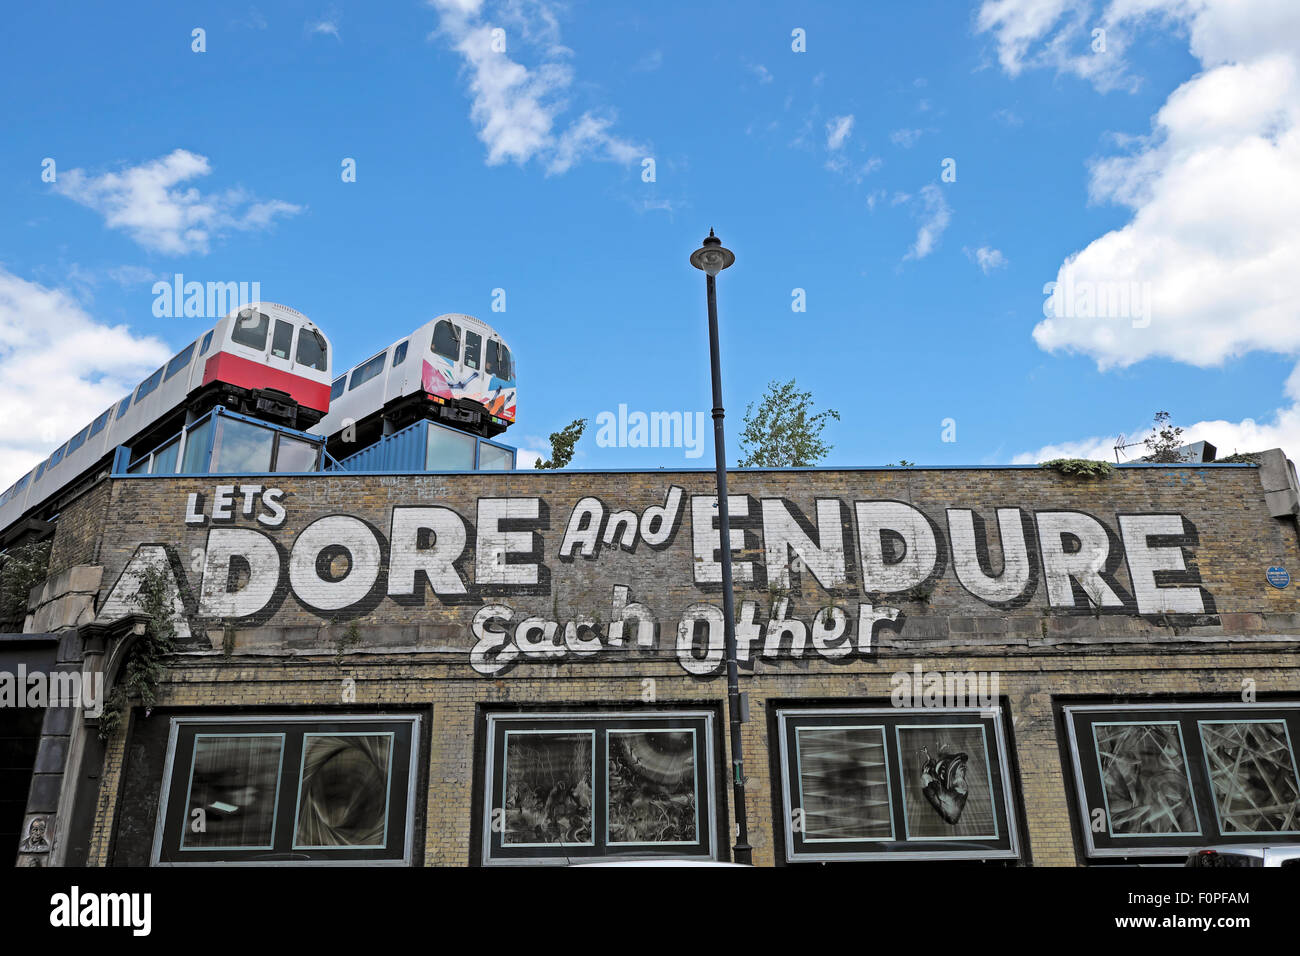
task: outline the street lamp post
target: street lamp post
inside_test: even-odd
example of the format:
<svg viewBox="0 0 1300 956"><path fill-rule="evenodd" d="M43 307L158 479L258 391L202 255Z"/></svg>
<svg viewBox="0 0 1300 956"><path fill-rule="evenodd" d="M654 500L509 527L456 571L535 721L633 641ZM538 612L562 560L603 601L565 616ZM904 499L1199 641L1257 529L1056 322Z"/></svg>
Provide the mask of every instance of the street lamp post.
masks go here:
<svg viewBox="0 0 1300 956"><path fill-rule="evenodd" d="M733 862L749 865L752 861L752 848L748 843L744 767L741 731L742 719L734 619L731 548L724 432L724 412L722 401L719 339L716 300L716 275L735 262L735 255L724 247L711 229L701 248L690 255L691 264L706 273L707 306L709 327L716 475L718 501L727 684L733 788L736 823L736 840L733 850Z"/></svg>

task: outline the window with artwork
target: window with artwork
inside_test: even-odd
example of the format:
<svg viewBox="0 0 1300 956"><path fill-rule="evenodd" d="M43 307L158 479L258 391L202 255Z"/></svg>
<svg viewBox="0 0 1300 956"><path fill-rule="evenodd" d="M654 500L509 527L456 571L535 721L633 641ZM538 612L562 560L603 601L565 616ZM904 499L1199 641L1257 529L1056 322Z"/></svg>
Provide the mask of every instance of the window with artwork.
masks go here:
<svg viewBox="0 0 1300 956"><path fill-rule="evenodd" d="M626 714L492 714L486 718L487 752L482 828L483 863L551 863L613 856L646 857L661 855L713 858L715 839L711 713L667 711Z"/></svg>
<svg viewBox="0 0 1300 956"><path fill-rule="evenodd" d="M1218 844L1300 842L1300 788L1295 741L1300 731L1300 704L1249 704L1068 706L1064 710L1078 802L1088 820L1082 828L1088 857L1182 856L1191 848Z"/></svg>
<svg viewBox="0 0 1300 956"><path fill-rule="evenodd" d="M914 859L1013 859L1020 856L1013 797L1000 709L888 708L780 709L777 713L784 804L785 856L789 862L841 860Z"/></svg>
<svg viewBox="0 0 1300 956"><path fill-rule="evenodd" d="M172 718L152 862L158 865L224 862L275 864L328 862L410 864L412 857L414 791L420 719L416 717Z"/></svg>

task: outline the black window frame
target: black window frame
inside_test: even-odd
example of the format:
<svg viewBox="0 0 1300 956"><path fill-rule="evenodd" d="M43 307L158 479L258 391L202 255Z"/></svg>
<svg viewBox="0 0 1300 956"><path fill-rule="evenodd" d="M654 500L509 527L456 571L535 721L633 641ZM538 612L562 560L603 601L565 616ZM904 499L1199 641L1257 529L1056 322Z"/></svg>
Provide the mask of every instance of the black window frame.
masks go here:
<svg viewBox="0 0 1300 956"><path fill-rule="evenodd" d="M1007 719L1005 707L885 707L866 704L859 706L811 706L805 703L774 704L772 729L776 737L778 761L774 780L784 812L776 834L788 863L806 863L926 860L1021 860L1020 810L1015 771L1006 728ZM809 840L795 824L803 819L797 747L792 744L800 728L881 729L889 806L889 835L875 838ZM934 740L944 737L943 730L968 729L978 725L983 729L987 787L992 800L994 835L945 838L911 834L904 789L908 776L902 763L902 730L932 727L939 731ZM907 752L914 762L917 758L909 746Z"/></svg>
<svg viewBox="0 0 1300 956"><path fill-rule="evenodd" d="M463 332L464 345L462 362L467 368L481 370L483 366L483 335L466 328ZM474 362L471 364L471 349L473 353Z"/></svg>
<svg viewBox="0 0 1300 956"><path fill-rule="evenodd" d="M436 323L431 338L431 351L440 356L449 359L453 362L459 362L463 346L463 330L450 320L443 319ZM453 351L449 352L439 346L439 332L445 327L450 331L454 345Z"/></svg>
<svg viewBox="0 0 1300 956"><path fill-rule="evenodd" d="M480 727L484 751L483 770L477 781L475 806L479 809L479 864L487 866L516 865L552 865L581 860L679 858L714 860L726 851L719 846L718 817L725 811L718 785L714 714L713 710L665 707L661 709L555 711L494 711L484 714ZM592 735L591 827L592 837L590 844L505 845L498 821L504 819L504 805L506 733L586 734ZM608 839L608 738L611 731L653 732L691 732L694 737L694 786L696 838L695 843L619 843Z"/></svg>
<svg viewBox="0 0 1300 956"><path fill-rule="evenodd" d="M351 391L371 381L383 373L387 364L388 352L385 350L353 369L349 376L349 382L347 390Z"/></svg>
<svg viewBox="0 0 1300 956"><path fill-rule="evenodd" d="M190 365L197 342L191 342L189 345L170 360L166 367L166 371L163 381L167 381L183 369Z"/></svg>
<svg viewBox="0 0 1300 956"><path fill-rule="evenodd" d="M83 446L89 435L91 425L88 425L73 436L68 443L66 455L70 455Z"/></svg>
<svg viewBox="0 0 1300 956"><path fill-rule="evenodd" d="M93 437L103 430L113 412L113 407L111 407L93 421L90 430L88 437Z"/></svg>
<svg viewBox="0 0 1300 956"><path fill-rule="evenodd" d="M244 309L237 313L231 324L229 338L231 343L256 352L266 353L271 333L271 316L259 310ZM260 345L255 345L239 340L236 336L244 326L240 326L241 316L246 312L253 312L266 322L262 332ZM258 326L263 325L259 319Z"/></svg>
<svg viewBox="0 0 1300 956"><path fill-rule="evenodd" d="M294 353L294 324L284 319L275 318L271 327L268 356L286 361L292 361ZM283 337L283 355L277 354L278 342Z"/></svg>
<svg viewBox="0 0 1300 956"><path fill-rule="evenodd" d="M505 381L512 380L511 354L508 348L499 338L489 337L484 354L484 370L486 374L493 375Z"/></svg>
<svg viewBox="0 0 1300 956"><path fill-rule="evenodd" d="M407 713L354 714L183 716L171 717L162 784L150 858L152 866L235 865L255 866L316 865L348 865L413 866L417 819L421 816L417 785L420 779L423 715ZM196 738L201 735L239 736L253 734L283 734L271 849L183 848L181 834L188 821L190 777ZM297 845L302 761L308 735L338 736L393 733L390 756L384 848L306 847Z"/></svg>
<svg viewBox="0 0 1300 956"><path fill-rule="evenodd" d="M161 367L140 383L135 392L134 400L137 405L142 399L154 391L161 382L165 366L159 366Z"/></svg>
<svg viewBox="0 0 1300 956"><path fill-rule="evenodd" d="M298 332L293 351L295 364L301 365L319 371L329 371L329 349L324 337L318 330L304 326L300 326ZM302 350L304 342L312 342L319 351L319 364L314 360L304 359Z"/></svg>
<svg viewBox="0 0 1300 956"><path fill-rule="evenodd" d="M1300 843L1300 827L1296 831L1256 830L1225 830L1216 800L1201 731L1202 723L1283 723L1288 744L1295 791L1300 795L1300 701L1253 702L1194 701L1127 703L1069 703L1061 707L1068 750L1066 776L1072 783L1076 828L1082 836L1084 858L1090 862L1114 861L1118 859L1164 857L1171 861L1184 859L1190 850L1229 845L1268 845ZM1113 834L1114 822L1103 784L1095 727L1105 725L1176 725L1197 832ZM1094 811L1100 811L1103 830L1093 829Z"/></svg>

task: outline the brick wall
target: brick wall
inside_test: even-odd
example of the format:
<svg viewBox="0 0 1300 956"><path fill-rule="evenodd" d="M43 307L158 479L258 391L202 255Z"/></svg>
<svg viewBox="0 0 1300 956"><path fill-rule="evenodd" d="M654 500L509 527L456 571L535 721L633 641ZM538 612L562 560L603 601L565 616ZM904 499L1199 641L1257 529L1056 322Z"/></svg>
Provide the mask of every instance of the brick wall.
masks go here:
<svg viewBox="0 0 1300 956"><path fill-rule="evenodd" d="M639 473L515 473L438 476L311 476L278 480L278 495L224 493L211 480L122 478L74 506L97 512L66 527L100 528L95 541L77 540L77 555L96 552L105 569L100 616L120 613L129 604L127 562L164 559L179 578L192 643L170 669L158 703L162 709L339 707L348 678L355 681L356 705L432 706L424 863L445 865L470 863L476 707L507 703L618 705L644 702L651 687L657 705L725 703L725 682L706 653L718 592L707 524L711 474L660 471ZM912 669L997 672L1007 711L1026 829L1026 857L1038 865L1073 865L1077 852L1052 700L1069 694L1111 699L1234 699L1248 679L1261 697L1300 693L1294 658L1300 631L1298 592L1267 585L1266 567L1300 568L1295 525L1269 516L1254 467L1123 468L1107 479L1089 482L1035 469L788 471L733 473L733 528L739 528L737 608L750 650L741 681L752 703L745 739L750 831L756 862L774 863L781 829L770 777L769 707L779 699L888 703L893 673ZM108 863L127 733L110 742L91 852L92 863ZM631 511L635 550L619 547L623 526L589 558L565 531L580 532L596 502L609 515ZM1025 587L999 585L1005 529L1014 553L1018 528L1024 532ZM647 509L668 503L680 488L680 520L673 526L643 521ZM653 640L640 647L630 604L642 604L658 626ZM965 536L950 508L982 518L982 540ZM804 543L783 558L767 550L775 538ZM1089 566L1069 546L1107 551ZM925 517L906 510L858 508L872 502L904 503ZM621 645L613 642L614 622L625 615ZM927 520L937 553L927 566ZM238 604L261 589L266 601Z"/></svg>

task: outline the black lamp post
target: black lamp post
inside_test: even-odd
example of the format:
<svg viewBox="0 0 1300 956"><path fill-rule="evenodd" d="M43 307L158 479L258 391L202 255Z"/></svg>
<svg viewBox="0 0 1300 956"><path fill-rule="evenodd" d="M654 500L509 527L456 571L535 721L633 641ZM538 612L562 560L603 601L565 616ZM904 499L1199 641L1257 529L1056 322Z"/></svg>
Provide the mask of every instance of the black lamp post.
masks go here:
<svg viewBox="0 0 1300 956"><path fill-rule="evenodd" d="M724 411L722 402L719 339L716 300L716 275L734 263L735 255L723 246L711 229L701 248L690 255L691 264L706 273L707 306L709 326L716 475L718 501L727 683L733 786L736 823L736 840L733 850L733 862L749 865L752 861L752 847L748 844L743 752L741 732L742 719L734 619L731 548L724 434Z"/></svg>

